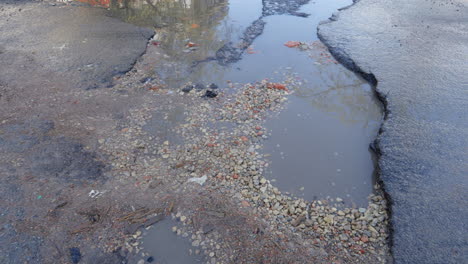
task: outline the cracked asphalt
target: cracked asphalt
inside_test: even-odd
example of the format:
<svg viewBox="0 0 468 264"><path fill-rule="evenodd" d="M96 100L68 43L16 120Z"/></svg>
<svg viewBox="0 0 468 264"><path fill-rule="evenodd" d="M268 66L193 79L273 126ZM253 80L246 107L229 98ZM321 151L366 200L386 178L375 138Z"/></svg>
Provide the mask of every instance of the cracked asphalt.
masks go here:
<svg viewBox="0 0 468 264"><path fill-rule="evenodd" d="M329 21L319 26L318 33L337 59L352 70L357 71L376 84L376 91L386 106L386 118L375 145L379 158L380 176L391 203L391 224L393 231L393 244L392 251L395 263L465 263L468 259L468 243L467 230L468 208L467 204L468 166L467 150L468 144L468 34L468 9L465 1L404 1L362 0L334 15Z"/></svg>

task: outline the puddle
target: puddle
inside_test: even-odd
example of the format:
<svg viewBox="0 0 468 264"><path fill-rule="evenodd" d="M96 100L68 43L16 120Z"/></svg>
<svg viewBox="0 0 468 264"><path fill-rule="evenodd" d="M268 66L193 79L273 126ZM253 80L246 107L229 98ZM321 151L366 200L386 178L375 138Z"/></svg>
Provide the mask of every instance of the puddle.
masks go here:
<svg viewBox="0 0 468 264"><path fill-rule="evenodd" d="M179 236L172 231L172 227L176 225L176 223L169 219L165 219L152 226L151 228L143 233L143 241L144 251L150 254L144 257L145 263L166 264L188 264L203 263L203 256L194 254L196 249L187 240Z"/></svg>
<svg viewBox="0 0 468 264"><path fill-rule="evenodd" d="M271 136L265 143L264 154L270 154L270 171L266 177L275 180L275 184L281 190L309 200L340 197L349 205L366 206L368 196L373 190L374 161L368 146L377 135L382 118L382 107L375 98L369 84L334 61L315 35L318 23L327 19L337 9L351 4L352 0L229 0L181 0L177 1L159 0L101 0L100 5L109 8L111 15L133 24L156 28L157 33L153 42L159 56L152 66L153 73L169 87L178 89L189 81L205 85L214 83L226 91L228 81L242 83L259 81L266 78L281 80L291 75L299 85L289 99L289 103L284 111L267 122L266 126L271 132ZM183 255L189 250L180 248L188 245L170 233L170 221L156 225L155 231L147 236L145 243L151 253L160 256L168 256L168 263L194 263L193 256ZM309 44L307 49L289 48L284 45L287 41L300 41ZM157 130L158 126L171 126L155 119L152 130ZM169 139L163 130L160 138Z"/></svg>
<svg viewBox="0 0 468 264"><path fill-rule="evenodd" d="M265 141L264 153L270 154L271 168L268 177L275 180L278 187L282 190L307 199L339 197L349 204L366 205L368 195L372 192L374 168L373 159L368 147L376 136L382 117L381 105L374 97L371 87L361 78L334 62L316 36L316 28L319 22L324 21L339 8L351 4L352 0L319 0L315 1L299 0L288 1L282 0L181 0L177 1L159 0L100 0L97 4L108 7L112 15L134 24L156 28L155 44L161 55L152 67L155 74L169 87L180 88L187 82L206 84L214 83L227 91L227 81L242 83L258 81L265 78L282 80L286 75L293 76L300 85L290 99L287 108L277 116L268 121L266 125L271 132L271 137ZM287 41L300 41L310 44L308 49L289 48L284 45ZM186 43L194 43L194 47L188 47Z"/></svg>

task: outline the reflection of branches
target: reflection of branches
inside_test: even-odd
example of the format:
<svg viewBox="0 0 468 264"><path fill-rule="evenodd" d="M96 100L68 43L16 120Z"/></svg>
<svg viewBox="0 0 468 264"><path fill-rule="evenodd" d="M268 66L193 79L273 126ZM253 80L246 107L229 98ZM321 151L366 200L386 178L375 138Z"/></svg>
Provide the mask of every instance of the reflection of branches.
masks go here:
<svg viewBox="0 0 468 264"><path fill-rule="evenodd" d="M149 0L145 0L147 4L151 6L151 7L157 11L158 11L158 8ZM127 1L129 0L125 0Z"/></svg>
<svg viewBox="0 0 468 264"><path fill-rule="evenodd" d="M347 85L341 86L336 86L330 87L330 88L323 91L305 96L299 96L302 97L318 97L324 95L326 95L334 91L349 88L353 88L362 84L361 82L355 82L355 83Z"/></svg>
<svg viewBox="0 0 468 264"><path fill-rule="evenodd" d="M210 57L196 62L192 65L194 67L203 62L209 62L207 61L217 60L219 64L226 65L240 61L243 54L248 47L251 46L255 39L262 34L266 23L263 19L265 16L281 14L289 14L303 17L307 17L307 14L297 12L301 7L302 5L306 4L311 0L262 0L262 13L260 17L249 25L250 26L245 29L240 41L237 45L229 42L222 46L216 53L215 57Z"/></svg>
<svg viewBox="0 0 468 264"><path fill-rule="evenodd" d="M305 87L299 87L296 91L297 96L304 99L316 108L339 114L341 120L348 122L365 121L366 125L370 122L378 122L381 116L379 107L377 103L373 98L371 93L365 90L363 86L366 82L360 79L352 73L341 67L333 66L335 67L318 67L319 72L314 76L319 76L318 85L313 88L306 89ZM322 91L317 91L319 89Z"/></svg>

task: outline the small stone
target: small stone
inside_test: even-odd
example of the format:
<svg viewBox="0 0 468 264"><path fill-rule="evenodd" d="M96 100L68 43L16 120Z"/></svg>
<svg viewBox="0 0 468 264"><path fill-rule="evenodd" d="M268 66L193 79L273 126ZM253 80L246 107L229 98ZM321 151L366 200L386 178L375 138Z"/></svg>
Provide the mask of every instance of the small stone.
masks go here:
<svg viewBox="0 0 468 264"><path fill-rule="evenodd" d="M194 86L194 88L198 90L202 90L206 88L205 87L204 85L200 83L196 83Z"/></svg>
<svg viewBox="0 0 468 264"><path fill-rule="evenodd" d="M217 85L213 83L211 83L208 87L208 88L213 89L218 89L218 85Z"/></svg>
<svg viewBox="0 0 468 264"><path fill-rule="evenodd" d="M343 199L338 197L337 199L336 197L336 201L340 203L341 202L343 202Z"/></svg>
<svg viewBox="0 0 468 264"><path fill-rule="evenodd" d="M329 215L325 217L324 216L324 221L329 224L333 223L333 216Z"/></svg>
<svg viewBox="0 0 468 264"><path fill-rule="evenodd" d="M183 223L184 222L186 221L186 216L181 216L180 219Z"/></svg>
<svg viewBox="0 0 468 264"><path fill-rule="evenodd" d="M144 259L140 259L137 263L138 264L144 264L145 262L145 260Z"/></svg>
<svg viewBox="0 0 468 264"><path fill-rule="evenodd" d="M204 97L213 98L215 98L218 94L217 92L209 90L207 90L204 95Z"/></svg>
<svg viewBox="0 0 468 264"><path fill-rule="evenodd" d="M191 91L194 87L193 85L188 85L183 88L182 89L183 92L187 93Z"/></svg>
<svg viewBox="0 0 468 264"><path fill-rule="evenodd" d="M366 211L366 209L364 208L360 208L357 210L361 213L365 213Z"/></svg>
<svg viewBox="0 0 468 264"><path fill-rule="evenodd" d="M366 236L362 236L360 240L364 243L367 243L369 240L370 239Z"/></svg>
<svg viewBox="0 0 468 264"><path fill-rule="evenodd" d="M339 236L340 240L345 241L349 240L348 239L348 236L346 234L342 234Z"/></svg>
<svg viewBox="0 0 468 264"><path fill-rule="evenodd" d="M306 218L305 215L302 215L300 216L291 222L291 224L295 227L296 227L302 223L305 219Z"/></svg>

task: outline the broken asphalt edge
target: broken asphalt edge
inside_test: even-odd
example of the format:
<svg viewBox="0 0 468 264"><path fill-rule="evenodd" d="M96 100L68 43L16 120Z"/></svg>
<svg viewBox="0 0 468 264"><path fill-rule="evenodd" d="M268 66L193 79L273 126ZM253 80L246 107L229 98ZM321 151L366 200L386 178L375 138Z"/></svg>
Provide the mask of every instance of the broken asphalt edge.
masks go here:
<svg viewBox="0 0 468 264"><path fill-rule="evenodd" d="M339 13L344 12L361 0L353 0L353 3L338 10L338 15L334 14L327 20L320 22L317 28L317 35L320 41L325 44L334 58L346 68L354 72L359 75L369 83L376 98L382 104L384 116L379 129L378 134L373 142L369 146L370 149L375 156L377 161L376 164L376 179L379 184L380 185L385 198L388 202L387 211L389 218L389 235L388 242L392 261L394 261L393 254L393 237L392 212L392 208L393 202L391 197L386 190L384 182L381 177L381 171L379 165L382 153L379 143L382 136L383 138L384 130L384 125L388 118L390 111L388 108L388 98L386 94L379 90L378 84L378 80L374 74L370 71L366 71L342 49L332 46L326 37L320 31L321 25L334 23L332 22L339 20Z"/></svg>

